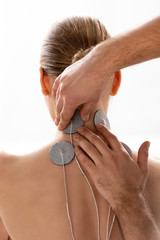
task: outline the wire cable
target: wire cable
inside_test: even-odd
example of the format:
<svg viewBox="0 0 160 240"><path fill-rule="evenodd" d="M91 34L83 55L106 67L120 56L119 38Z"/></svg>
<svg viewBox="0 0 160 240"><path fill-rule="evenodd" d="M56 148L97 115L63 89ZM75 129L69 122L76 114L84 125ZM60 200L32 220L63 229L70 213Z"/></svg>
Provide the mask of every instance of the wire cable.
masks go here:
<svg viewBox="0 0 160 240"><path fill-rule="evenodd" d="M70 226L72 237L73 240L77 240L76 239L74 235L73 227L69 211L68 198L67 186L66 179L65 167L63 155L62 150L61 153L63 167L64 183L65 191L66 201L66 205L67 215L69 220ZM75 155L76 162L79 168L87 182L90 188L94 202L96 210L97 217L98 233L98 240L100 240L100 221L98 208L94 193L90 183L87 177L82 169L76 156ZM113 227L115 219L115 214L114 214L111 225L110 230L109 232L109 223L110 217L111 207L109 204L109 207L107 219L107 227L106 240L109 240ZM72 123L71 121L70 136L70 140L73 147L72 132Z"/></svg>

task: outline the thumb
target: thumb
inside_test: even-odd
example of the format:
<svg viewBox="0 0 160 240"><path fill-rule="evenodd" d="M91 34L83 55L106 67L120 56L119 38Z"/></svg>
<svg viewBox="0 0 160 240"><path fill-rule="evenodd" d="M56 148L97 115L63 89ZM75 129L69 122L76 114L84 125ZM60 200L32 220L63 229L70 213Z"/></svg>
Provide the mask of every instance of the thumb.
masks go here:
<svg viewBox="0 0 160 240"><path fill-rule="evenodd" d="M81 108L80 113L81 117L83 121L88 121L89 120L91 111L92 111L95 104L93 101L92 102L84 103Z"/></svg>
<svg viewBox="0 0 160 240"><path fill-rule="evenodd" d="M140 147L138 151L138 154L137 163L139 167L143 172L147 172L148 170L148 157L149 153L148 155L150 143L151 142L147 141L143 143Z"/></svg>

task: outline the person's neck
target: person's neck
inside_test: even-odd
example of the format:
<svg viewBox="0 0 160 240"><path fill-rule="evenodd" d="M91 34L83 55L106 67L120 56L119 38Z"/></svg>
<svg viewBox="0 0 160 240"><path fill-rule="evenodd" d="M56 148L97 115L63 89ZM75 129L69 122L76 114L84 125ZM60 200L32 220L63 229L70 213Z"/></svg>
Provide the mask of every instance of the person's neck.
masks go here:
<svg viewBox="0 0 160 240"><path fill-rule="evenodd" d="M98 107L94 108L94 109L91 114L90 117L89 121L85 122L84 125L91 130L96 133L97 133L96 126L95 128L94 121L94 116L96 111L99 110L103 110L103 111L105 110L99 107ZM56 142L59 141L57 142L61 141L65 141L70 142L70 134L66 134L62 131L59 131L57 127L56 135L55 133L55 138ZM107 114L107 110L106 109L105 114ZM73 146L75 146L74 142L73 141Z"/></svg>

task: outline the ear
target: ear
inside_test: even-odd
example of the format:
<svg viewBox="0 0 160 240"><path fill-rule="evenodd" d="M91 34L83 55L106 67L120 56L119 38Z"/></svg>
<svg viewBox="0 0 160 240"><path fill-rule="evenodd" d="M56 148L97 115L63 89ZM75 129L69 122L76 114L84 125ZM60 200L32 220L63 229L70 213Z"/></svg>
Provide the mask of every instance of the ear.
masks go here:
<svg viewBox="0 0 160 240"><path fill-rule="evenodd" d="M42 67L39 68L40 74L40 80L41 88L43 95L47 96L48 95L49 95L50 90L49 79L48 74L44 72Z"/></svg>
<svg viewBox="0 0 160 240"><path fill-rule="evenodd" d="M113 81L112 88L112 90L110 94L111 96L115 96L117 93L121 83L121 71L119 71L115 73L115 77Z"/></svg>

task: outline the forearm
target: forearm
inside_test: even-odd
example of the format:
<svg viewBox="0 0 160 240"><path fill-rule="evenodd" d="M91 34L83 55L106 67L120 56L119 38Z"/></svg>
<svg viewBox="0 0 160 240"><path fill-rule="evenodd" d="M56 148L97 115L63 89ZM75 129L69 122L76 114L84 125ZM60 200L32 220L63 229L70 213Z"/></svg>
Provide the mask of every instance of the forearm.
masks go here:
<svg viewBox="0 0 160 240"><path fill-rule="evenodd" d="M118 218L125 240L160 240L160 233L152 215L152 214L143 196L141 195L142 196L130 199L123 199L123 203L118 205L116 209L114 209L115 212Z"/></svg>
<svg viewBox="0 0 160 240"><path fill-rule="evenodd" d="M114 37L109 40L107 40L98 46L97 47L97 53L101 55L103 59L103 63L105 63L106 68L111 68L113 72L117 71L123 68L136 64L149 60L160 57L160 17L157 17L157 18L143 25L142 26L131 31Z"/></svg>

